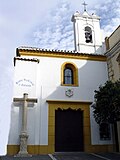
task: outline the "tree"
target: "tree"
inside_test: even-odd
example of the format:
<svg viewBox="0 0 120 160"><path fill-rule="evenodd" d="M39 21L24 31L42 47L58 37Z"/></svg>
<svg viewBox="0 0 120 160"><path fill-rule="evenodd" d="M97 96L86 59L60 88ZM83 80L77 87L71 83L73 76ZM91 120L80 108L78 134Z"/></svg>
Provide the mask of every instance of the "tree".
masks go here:
<svg viewBox="0 0 120 160"><path fill-rule="evenodd" d="M100 86L98 92L96 89L95 92L95 97L94 95L95 101L95 105L93 105L94 111L93 110L94 117L97 123L99 124L103 122L112 123L116 123L114 122L120 121L120 81L117 81L114 83L110 81L107 81L104 86Z"/></svg>
<svg viewBox="0 0 120 160"><path fill-rule="evenodd" d="M93 105L93 110L94 108L93 115L95 119L98 124L105 123L110 123L114 124L115 137L116 141L116 148L120 147L119 146L117 140L118 142L117 129L117 121L120 121L120 80L115 82L114 83L110 81L107 81L104 86L100 86L99 89L100 90L95 90L95 97L94 95L95 101L95 105Z"/></svg>

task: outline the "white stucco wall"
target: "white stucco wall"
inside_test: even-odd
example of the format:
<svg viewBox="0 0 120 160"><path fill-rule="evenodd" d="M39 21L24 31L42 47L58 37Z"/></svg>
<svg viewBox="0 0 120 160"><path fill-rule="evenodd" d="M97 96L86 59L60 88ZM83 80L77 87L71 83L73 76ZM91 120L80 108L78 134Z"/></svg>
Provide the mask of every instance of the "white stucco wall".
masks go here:
<svg viewBox="0 0 120 160"><path fill-rule="evenodd" d="M48 145L48 105L46 101L49 100L83 101L90 101L90 102L94 101L94 90L98 89L99 85L104 83L107 79L107 69L106 62L95 61L91 61L75 59L60 58L44 57L39 57L41 63L22 61L18 60L16 61L15 72L14 93L13 97L22 97L24 92L27 92L29 97L38 98L38 103L33 106L28 108L28 136L29 134L28 144L43 145ZM64 62L72 62L77 66L79 74L79 86L75 87L61 86L61 67ZM21 125L21 107L17 107L12 104L11 125L9 140L9 144L14 144L19 143L19 137ZM66 88L69 88L73 89L73 96L69 97L66 96L65 93ZM95 134L95 128L92 128L91 132ZM29 57L32 58L34 57Z"/></svg>

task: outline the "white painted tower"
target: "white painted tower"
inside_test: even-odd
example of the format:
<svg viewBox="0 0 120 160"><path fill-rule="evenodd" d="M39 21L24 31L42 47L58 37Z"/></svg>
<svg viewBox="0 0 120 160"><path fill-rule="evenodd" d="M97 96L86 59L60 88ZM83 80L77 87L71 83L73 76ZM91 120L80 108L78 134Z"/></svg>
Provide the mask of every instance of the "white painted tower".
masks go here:
<svg viewBox="0 0 120 160"><path fill-rule="evenodd" d="M80 14L77 10L76 13L72 16L72 20L74 29L74 36L75 50L76 52L85 53L89 53L102 54L102 39L100 25L100 17L99 17L94 14L90 15L86 10L86 5L84 2L84 10L83 14Z"/></svg>

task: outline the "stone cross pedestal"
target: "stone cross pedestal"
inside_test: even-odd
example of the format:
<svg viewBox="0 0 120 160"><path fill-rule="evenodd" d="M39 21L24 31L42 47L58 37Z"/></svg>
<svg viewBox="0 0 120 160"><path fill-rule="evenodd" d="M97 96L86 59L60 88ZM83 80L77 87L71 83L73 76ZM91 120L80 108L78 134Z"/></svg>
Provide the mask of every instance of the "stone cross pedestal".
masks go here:
<svg viewBox="0 0 120 160"><path fill-rule="evenodd" d="M37 103L37 99L29 98L28 99L28 95L29 94L25 93L23 94L23 98L14 98L13 101L16 102L23 102L22 111L22 127L21 132L19 138L20 136L20 150L18 154L15 156L20 157L25 157L32 156L28 154L27 149L27 142L29 135L27 133L27 110L28 104L29 102L36 103Z"/></svg>

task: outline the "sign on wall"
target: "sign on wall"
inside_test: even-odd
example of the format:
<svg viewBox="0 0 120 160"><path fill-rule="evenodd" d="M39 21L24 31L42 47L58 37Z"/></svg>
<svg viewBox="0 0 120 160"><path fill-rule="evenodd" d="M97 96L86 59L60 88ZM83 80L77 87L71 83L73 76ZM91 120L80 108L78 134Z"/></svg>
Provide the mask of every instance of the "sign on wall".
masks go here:
<svg viewBox="0 0 120 160"><path fill-rule="evenodd" d="M22 96L24 92L25 93L27 93L30 95L28 96L35 97L36 95L36 89L37 73L37 67L38 63L27 61L22 61L18 60L17 62L16 60L15 72L15 76L14 80L15 78L14 85L14 96Z"/></svg>
<svg viewBox="0 0 120 160"><path fill-rule="evenodd" d="M34 83L29 79L23 78L25 79L21 79L17 81L16 80L16 85L20 86L21 87L30 87L34 86Z"/></svg>

